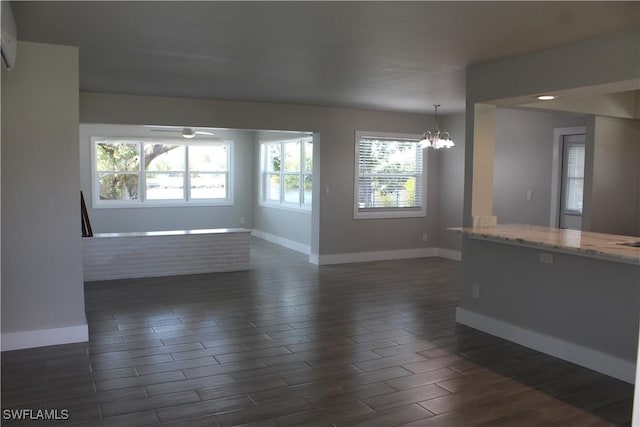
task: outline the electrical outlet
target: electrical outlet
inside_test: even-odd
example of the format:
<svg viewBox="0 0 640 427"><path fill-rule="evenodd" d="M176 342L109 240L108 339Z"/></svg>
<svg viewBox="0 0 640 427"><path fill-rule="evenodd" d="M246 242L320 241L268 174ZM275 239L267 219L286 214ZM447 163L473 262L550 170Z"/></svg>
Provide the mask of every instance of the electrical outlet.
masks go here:
<svg viewBox="0 0 640 427"><path fill-rule="evenodd" d="M424 242L428 242L428 234L426 231L424 234L423 232L422 241Z"/></svg>
<svg viewBox="0 0 640 427"><path fill-rule="evenodd" d="M472 297L475 299L479 299L480 297L480 285L478 284L473 284L472 287Z"/></svg>
<svg viewBox="0 0 640 427"><path fill-rule="evenodd" d="M553 255L551 254L546 253L542 253L539 255L539 259L540 263L549 264L553 264L554 260L553 259Z"/></svg>
<svg viewBox="0 0 640 427"><path fill-rule="evenodd" d="M240 217L239 220L240 225L244 225L245 223L245 219L244 217Z"/></svg>
<svg viewBox="0 0 640 427"><path fill-rule="evenodd" d="M533 198L533 190L528 190L526 194L526 199L527 201L531 201Z"/></svg>

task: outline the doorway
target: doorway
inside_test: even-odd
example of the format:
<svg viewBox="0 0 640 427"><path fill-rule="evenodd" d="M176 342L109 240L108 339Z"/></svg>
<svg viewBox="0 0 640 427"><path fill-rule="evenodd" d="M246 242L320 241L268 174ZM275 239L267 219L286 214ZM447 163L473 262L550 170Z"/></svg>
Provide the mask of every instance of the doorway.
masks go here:
<svg viewBox="0 0 640 427"><path fill-rule="evenodd" d="M572 229L582 230L582 225L585 158L585 126L578 127L558 128L554 129L554 140L551 195L550 216L550 227Z"/></svg>
<svg viewBox="0 0 640 427"><path fill-rule="evenodd" d="M560 228L581 230L582 226L583 196L584 180L585 138L585 134L563 135L560 206L559 215L559 224Z"/></svg>

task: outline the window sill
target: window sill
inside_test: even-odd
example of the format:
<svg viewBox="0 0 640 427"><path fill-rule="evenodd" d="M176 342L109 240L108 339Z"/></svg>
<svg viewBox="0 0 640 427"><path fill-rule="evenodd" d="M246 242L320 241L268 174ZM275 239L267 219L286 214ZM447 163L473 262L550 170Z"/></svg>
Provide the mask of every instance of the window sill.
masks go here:
<svg viewBox="0 0 640 427"><path fill-rule="evenodd" d="M371 219L394 219L411 218L415 218L426 217L426 211L419 210L421 211L412 211L400 212L388 211L366 212L354 212L354 220Z"/></svg>
<svg viewBox="0 0 640 427"><path fill-rule="evenodd" d="M305 214L311 214L311 208L305 208L294 205L291 206L273 203L260 202L259 205L260 207L267 208L282 210L294 212Z"/></svg>
<svg viewBox="0 0 640 427"><path fill-rule="evenodd" d="M93 203L93 209L124 209L153 208L188 207L205 207L228 206L233 206L233 201L225 201L213 202L209 201L195 202L190 202L186 203L182 201L178 202L165 202L167 201L156 202L146 201L148 202L124 203Z"/></svg>

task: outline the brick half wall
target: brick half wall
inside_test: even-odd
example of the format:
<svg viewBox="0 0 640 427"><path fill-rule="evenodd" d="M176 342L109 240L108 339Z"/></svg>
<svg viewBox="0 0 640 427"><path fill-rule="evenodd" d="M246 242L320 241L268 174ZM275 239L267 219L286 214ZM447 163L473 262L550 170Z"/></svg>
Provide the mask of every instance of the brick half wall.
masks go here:
<svg viewBox="0 0 640 427"><path fill-rule="evenodd" d="M192 274L214 272L249 270L250 230L242 229L212 229L208 230L176 231L143 233L122 233L98 234L91 238L83 238L83 251L84 281L90 281Z"/></svg>

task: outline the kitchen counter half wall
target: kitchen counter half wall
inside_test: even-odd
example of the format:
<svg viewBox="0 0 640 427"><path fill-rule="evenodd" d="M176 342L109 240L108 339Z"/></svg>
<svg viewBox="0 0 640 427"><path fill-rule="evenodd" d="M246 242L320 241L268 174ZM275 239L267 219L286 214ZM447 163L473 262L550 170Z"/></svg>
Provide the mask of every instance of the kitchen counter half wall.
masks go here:
<svg viewBox="0 0 640 427"><path fill-rule="evenodd" d="M492 227L466 228L451 230L463 234L463 247L460 280L460 297L456 315L457 322L628 382L634 382L638 344L638 320L640 313L640 249L618 244L624 242L636 242L639 238L524 225L500 225Z"/></svg>
<svg viewBox="0 0 640 427"><path fill-rule="evenodd" d="M544 248L576 255L580 255L633 264L640 265L640 247L635 247L622 244L632 244L640 242L640 237L626 236L583 231L517 224L507 224L487 227L475 227L449 228L449 231L463 234L471 238L494 241L523 246Z"/></svg>

